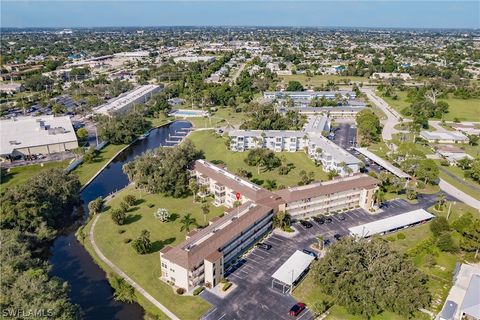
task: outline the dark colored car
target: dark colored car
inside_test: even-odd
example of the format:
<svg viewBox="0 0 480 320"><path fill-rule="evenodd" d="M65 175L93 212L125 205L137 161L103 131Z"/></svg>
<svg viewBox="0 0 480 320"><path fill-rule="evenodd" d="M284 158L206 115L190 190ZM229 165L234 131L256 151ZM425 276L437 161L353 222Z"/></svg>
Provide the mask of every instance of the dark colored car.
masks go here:
<svg viewBox="0 0 480 320"><path fill-rule="evenodd" d="M328 239L324 240L324 241L323 245L324 243L324 247L326 247L330 245L331 243L332 242Z"/></svg>
<svg viewBox="0 0 480 320"><path fill-rule="evenodd" d="M257 243L256 246L262 249L267 250L271 249L272 247L271 245L263 243Z"/></svg>
<svg viewBox="0 0 480 320"><path fill-rule="evenodd" d="M306 306L305 304L301 302L297 302L294 306L292 306L288 313L288 314L292 316L296 316L300 314L305 308Z"/></svg>
<svg viewBox="0 0 480 320"><path fill-rule="evenodd" d="M341 235L337 233L337 234L334 235L334 237L337 241L341 239L342 237L342 235Z"/></svg>
<svg viewBox="0 0 480 320"><path fill-rule="evenodd" d="M321 217L314 217L313 220L319 224L321 225L325 223L325 218Z"/></svg>
<svg viewBox="0 0 480 320"><path fill-rule="evenodd" d="M333 220L331 219L333 218L327 217L325 220L326 223L332 223Z"/></svg>
<svg viewBox="0 0 480 320"><path fill-rule="evenodd" d="M337 215L338 219L343 221L344 219L345 221L346 216L342 213L341 213Z"/></svg>
<svg viewBox="0 0 480 320"><path fill-rule="evenodd" d="M303 249L302 251L307 254L311 256L316 259L317 259L317 255L313 252L307 249Z"/></svg>
<svg viewBox="0 0 480 320"><path fill-rule="evenodd" d="M303 220L300 221L300 222L302 225L303 226L306 228L312 228L313 226L313 224L311 222Z"/></svg>

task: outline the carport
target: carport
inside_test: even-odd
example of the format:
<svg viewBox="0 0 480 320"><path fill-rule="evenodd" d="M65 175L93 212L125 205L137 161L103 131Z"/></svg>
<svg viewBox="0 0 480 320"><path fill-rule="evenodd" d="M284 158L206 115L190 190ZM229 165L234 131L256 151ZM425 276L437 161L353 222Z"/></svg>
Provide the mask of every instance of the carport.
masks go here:
<svg viewBox="0 0 480 320"><path fill-rule="evenodd" d="M431 220L434 216L425 210L423 209L419 209L412 211L394 216L379 220L350 228L348 229L351 235L362 238L367 238L376 234L381 234L381 235L421 223L427 221Z"/></svg>
<svg viewBox="0 0 480 320"><path fill-rule="evenodd" d="M400 178L404 178L408 179L412 178L409 175L382 158L370 151L366 148L355 148L356 152L357 151L386 170L390 172L396 176Z"/></svg>
<svg viewBox="0 0 480 320"><path fill-rule="evenodd" d="M281 287L282 293L284 293L292 289L294 284L306 271L314 259L312 256L305 253L301 251L297 250L278 268L272 276L272 282L271 287L275 289L277 287Z"/></svg>

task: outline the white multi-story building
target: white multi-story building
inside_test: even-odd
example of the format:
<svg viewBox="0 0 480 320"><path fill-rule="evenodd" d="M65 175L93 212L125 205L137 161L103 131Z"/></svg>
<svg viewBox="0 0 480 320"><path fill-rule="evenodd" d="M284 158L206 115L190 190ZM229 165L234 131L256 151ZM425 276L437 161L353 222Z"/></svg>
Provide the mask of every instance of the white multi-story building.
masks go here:
<svg viewBox="0 0 480 320"><path fill-rule="evenodd" d="M315 183L304 186L280 190L276 193L280 195L285 203L282 209L294 219L299 219L319 215L328 215L358 207L368 210L372 208L374 195L377 188L378 180L365 174L360 174L328 181Z"/></svg>
<svg viewBox="0 0 480 320"><path fill-rule="evenodd" d="M160 91L161 87L157 85L144 85L136 88L119 96L96 108L95 108L94 112L98 114L103 114L109 116L115 113L120 113L125 112L129 110L134 106L139 104L144 103L149 100L152 95Z"/></svg>
<svg viewBox="0 0 480 320"><path fill-rule="evenodd" d="M275 152L292 152L303 151L307 153L310 158L322 164L323 168L328 171L333 170L337 171L341 176L359 172L361 161L340 147L323 136L322 131L330 131L330 123L327 117L319 116L312 116L302 130L303 131L283 130L234 130L229 132L230 139L230 150L242 152L250 149L259 148L267 148Z"/></svg>
<svg viewBox="0 0 480 320"><path fill-rule="evenodd" d="M356 98L356 93L353 91L338 90L340 91L286 91L264 92L264 98L268 100L283 99L290 98L295 101L296 100L311 100L315 98L323 98L331 100L335 99L339 96L341 99L350 100Z"/></svg>
<svg viewBox="0 0 480 320"><path fill-rule="evenodd" d="M230 173L224 169L203 160L197 160L191 170L199 183L207 186L208 190L215 196L215 202L232 208L226 212L224 216L212 219L207 227L189 232L185 241L174 247L166 246L160 253L161 279L176 287L183 288L190 292L198 286L205 286L209 287L217 285L224 276L224 272L234 260L272 229L273 217L278 211L285 211L290 214L296 219L319 214L332 214L344 209L359 207L369 210L373 202L373 195L378 181L366 175L358 175L297 188L281 190L275 193L268 191ZM238 198L239 206L234 205Z"/></svg>

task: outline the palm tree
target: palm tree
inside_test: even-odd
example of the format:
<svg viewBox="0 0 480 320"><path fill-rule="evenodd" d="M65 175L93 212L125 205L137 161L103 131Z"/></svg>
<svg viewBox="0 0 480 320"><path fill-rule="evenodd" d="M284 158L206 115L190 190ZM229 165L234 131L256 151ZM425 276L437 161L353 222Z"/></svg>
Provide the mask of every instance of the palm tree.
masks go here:
<svg viewBox="0 0 480 320"><path fill-rule="evenodd" d="M206 224L208 214L210 213L210 207L209 203L203 203L201 207L202 212L204 216L204 224Z"/></svg>
<svg viewBox="0 0 480 320"><path fill-rule="evenodd" d="M439 193L437 197L437 201L436 206L435 206L437 210L442 210L445 203L445 194L443 193Z"/></svg>
<svg viewBox="0 0 480 320"><path fill-rule="evenodd" d="M180 221L181 226L180 231L185 231L189 232L192 225L196 225L196 219L191 216L191 213L187 213Z"/></svg>
<svg viewBox="0 0 480 320"><path fill-rule="evenodd" d="M318 242L318 246L320 250L323 250L324 246L323 248L324 244L324 239L323 235L319 235L317 238Z"/></svg>

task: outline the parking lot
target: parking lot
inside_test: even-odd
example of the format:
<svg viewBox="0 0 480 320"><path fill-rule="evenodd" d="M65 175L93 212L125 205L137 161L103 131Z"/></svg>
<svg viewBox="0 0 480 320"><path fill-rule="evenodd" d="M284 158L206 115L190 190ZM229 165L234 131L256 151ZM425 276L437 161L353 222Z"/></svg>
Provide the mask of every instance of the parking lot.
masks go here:
<svg viewBox="0 0 480 320"><path fill-rule="evenodd" d="M418 204L414 205L399 199L388 202L384 207L383 211L373 215L362 209L356 209L345 213L345 219L341 220L333 215L331 223L320 224L310 219L312 227L306 228L296 221L292 226L300 232L295 237L288 238L272 233L265 238L263 242L272 246L269 250L256 247L242 257L234 267L226 273L226 278L238 286L226 297L222 299L207 291L202 292L201 296L212 304L213 308L202 317L202 319L215 320L266 319L293 319L288 314L289 309L296 303L295 299L288 294L283 294L279 291L271 288L271 275L297 250L305 249L318 241L317 237L321 235L332 243L336 241L333 235L347 236L348 228L399 214L420 208L427 208L436 202L436 195L424 196ZM314 319L307 305L307 310L303 311L296 319Z"/></svg>
<svg viewBox="0 0 480 320"><path fill-rule="evenodd" d="M342 123L334 130L333 129L334 135L332 141L339 146L347 150L352 147L356 146L356 137L357 133L356 124Z"/></svg>

